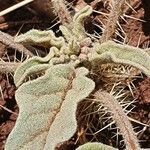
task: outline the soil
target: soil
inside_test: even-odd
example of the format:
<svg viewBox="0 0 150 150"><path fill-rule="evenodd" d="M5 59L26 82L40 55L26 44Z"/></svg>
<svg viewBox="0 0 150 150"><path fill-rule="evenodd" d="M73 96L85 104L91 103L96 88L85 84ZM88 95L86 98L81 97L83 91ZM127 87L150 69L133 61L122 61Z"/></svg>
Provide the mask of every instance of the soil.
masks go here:
<svg viewBox="0 0 150 150"><path fill-rule="evenodd" d="M3 149L3 147L5 143L5 141L8 135L14 126L17 116L18 112L18 108L16 104L14 96L15 92L15 86L13 85L13 81L12 81L9 79L13 77L7 77L3 75L0 75L0 79L1 91L3 93L0 99L0 106L4 106L2 107L0 107L0 149ZM3 109L3 107L5 108L8 108L6 109ZM9 111L7 110L8 109L9 109Z"/></svg>
<svg viewBox="0 0 150 150"><path fill-rule="evenodd" d="M150 5L149 0L144 0L140 1L136 0L132 0L133 7L135 11L131 10L132 9L128 10L127 15L131 17L138 18L136 19L126 17L126 22L122 20L120 23L123 29L126 34L126 41L129 45L138 46L142 48L150 48L150 17L149 19L150 13ZM0 150L4 149L5 142L9 134L14 126L19 112L15 99L15 92L16 88L13 82L12 75L8 74L6 75L0 74L0 96L1 94L0 101ZM19 32L23 33L33 28L40 29L42 30L51 27L54 22L52 24L47 18L39 16L27 7L22 7L22 8L12 12L4 17L0 17L0 30L14 36ZM143 123L150 125L150 112L149 108L150 104L150 79L144 78L145 79L140 79L136 81L136 88L135 95L137 99L133 113L129 116ZM150 128L146 127L144 129L142 125L138 127L142 130L138 136L140 141L140 145L144 148L150 148ZM93 33L95 29L99 34L101 30L97 28L94 24L98 23L97 18L98 17L103 19L101 15L94 14L92 17L87 20L85 25L88 32ZM69 142L65 143L67 145L61 149L74 149L77 145L76 140L78 137L77 133ZM8 7L13 4L8 0L4 1L0 0L1 5L0 6L0 10ZM10 51L7 46L0 43L0 57L2 57L7 50ZM99 3L98 6L100 7L95 6L95 9L99 10L104 10L105 6ZM107 140L107 144L113 145L111 139ZM53 30L58 30L57 25ZM137 19L145 20L146 21L141 21ZM11 54L7 53L10 55L14 54L11 51ZM118 36L118 40L122 41L121 40ZM92 19L93 25L91 22ZM87 25L90 24L90 26Z"/></svg>

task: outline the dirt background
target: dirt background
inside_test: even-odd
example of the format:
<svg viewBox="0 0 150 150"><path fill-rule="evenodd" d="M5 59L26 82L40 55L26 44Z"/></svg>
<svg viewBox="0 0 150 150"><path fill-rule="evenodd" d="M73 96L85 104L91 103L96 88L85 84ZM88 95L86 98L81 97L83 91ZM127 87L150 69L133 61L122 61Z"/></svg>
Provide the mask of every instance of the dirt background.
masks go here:
<svg viewBox="0 0 150 150"><path fill-rule="evenodd" d="M127 38L126 42L130 45L137 46L143 48L149 48L150 46L150 4L149 0L133 0L131 5L135 11L128 9L126 13L129 17L125 17L125 21L121 20L120 23L125 33ZM14 11L10 13L4 17L0 17L0 30L13 36L19 33L23 33L33 28L44 30L50 27L58 21L50 22L46 15L36 12L36 10L26 6ZM16 88L13 82L12 74L0 74L0 96L1 94L0 101L0 150L4 149L5 142L7 137L11 131L14 126L19 112L15 99L15 92ZM132 112L131 117L143 123L150 125L150 108L149 110L150 102L150 79L145 77L142 79L136 80L136 89L134 92L137 99L133 113ZM93 13L93 15L86 20L85 25L86 28L89 33L98 32L100 35L101 31L95 24L100 24L99 19L101 19L105 24L105 19L100 15ZM138 136L140 143L143 148L150 148L150 128L139 126L142 131ZM6 52L10 56L14 56L14 52L12 49L1 43L0 44L0 58L6 57ZM0 0L0 11L5 9L16 3L9 0ZM108 12L107 5L105 6L103 2L101 2L94 4L94 0L92 4L96 10L106 12ZM76 147L76 143L74 142L79 136L75 136L68 145ZM78 5L78 7L83 4L76 0L73 5ZM120 41L123 40L117 36L115 38ZM106 143L111 145L111 139ZM58 28L56 25L53 30L57 30ZM91 3L88 1L84 1L86 2Z"/></svg>

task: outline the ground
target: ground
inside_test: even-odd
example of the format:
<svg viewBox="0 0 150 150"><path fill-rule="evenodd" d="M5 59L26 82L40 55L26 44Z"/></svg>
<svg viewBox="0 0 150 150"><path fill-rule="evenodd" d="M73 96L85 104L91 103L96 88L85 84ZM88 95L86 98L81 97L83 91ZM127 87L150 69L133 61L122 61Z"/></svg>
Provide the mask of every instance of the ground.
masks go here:
<svg viewBox="0 0 150 150"><path fill-rule="evenodd" d="M132 6L135 11L129 9L126 14L130 17L125 17L125 21L119 21L125 33L127 38L126 42L130 45L137 46L143 48L150 48L150 37L149 39L150 31L150 18L149 20L150 12L150 5L149 0L132 0ZM0 96L1 94L0 101L0 150L3 150L7 136L8 136L15 124L18 114L18 108L15 99L15 92L16 88L13 82L12 75L8 74L0 74ZM49 22L47 18L38 16L37 14L32 11L27 6L12 12L4 17L0 17L0 30L9 34L13 36L21 32L23 33L33 28L41 29L42 30L51 27L52 23ZM135 107L130 115L133 118L143 123L150 125L150 113L149 109L150 103L150 79L146 77L141 78L143 79L136 80L136 89L134 92L136 99ZM150 148L150 128L141 126L139 126L142 132L138 136L140 143L143 148ZM93 33L94 31L101 32L94 24L98 23L98 19L103 17L100 15L95 14L87 19L85 23L86 28L88 32ZM14 50L10 51L11 49L4 45L5 44L0 43L0 57L2 58L7 51L9 56L14 56ZM68 149L76 147L76 142L77 134L69 141L71 142L66 143ZM0 0L1 5L0 6L0 11L12 5L9 0L4 1ZM98 3L94 8L98 10L100 9L107 12L107 8L105 11L105 7L102 3ZM106 143L111 145L113 141L112 142L110 138ZM120 37L114 37L117 39L121 41ZM90 24L92 20L93 24Z"/></svg>

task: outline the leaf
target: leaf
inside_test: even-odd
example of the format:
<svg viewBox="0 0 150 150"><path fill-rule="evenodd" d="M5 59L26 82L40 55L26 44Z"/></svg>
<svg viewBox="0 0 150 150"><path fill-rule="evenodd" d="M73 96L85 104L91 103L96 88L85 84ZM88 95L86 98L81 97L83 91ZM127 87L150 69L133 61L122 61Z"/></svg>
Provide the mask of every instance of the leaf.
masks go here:
<svg viewBox="0 0 150 150"><path fill-rule="evenodd" d="M79 102L85 98L91 93L95 86L94 82L90 79L84 76L88 73L88 70L84 68L80 68L76 69L69 65L64 65L60 64L60 65L51 66L50 68L46 70L45 75L31 81L22 84L18 89L15 96L17 103L19 107L19 115L15 126L10 134L8 138L5 146L5 150L51 150L55 149L56 145L61 142L63 142L71 138L75 132L77 127L76 116L76 110L78 102Z"/></svg>
<svg viewBox="0 0 150 150"><path fill-rule="evenodd" d="M26 77L33 74L33 73L37 73L45 70L49 68L50 66L49 61L50 63L50 59L51 61L53 57L54 57L57 50L57 48L55 47L51 47L49 54L45 57L41 58L42 57L35 56L27 60L18 67L18 69L16 69L14 76L14 81L17 87L21 85Z"/></svg>
<svg viewBox="0 0 150 150"><path fill-rule="evenodd" d="M56 46L54 47L60 48L64 46L65 46L65 39L63 38L65 37L67 40L68 42L70 38L74 40L75 39L79 40L77 41L83 40L86 36L86 34L83 23L83 20L92 13L92 7L88 6L85 7L75 14L74 18L73 16L72 30L62 25L61 27L60 25L60 29L62 32L63 33L64 37L63 37L62 36L56 37L54 32L52 30L42 31L34 29L31 30L24 34L22 34L18 36L15 38L15 42L20 43L31 45L37 45L47 47Z"/></svg>
<svg viewBox="0 0 150 150"><path fill-rule="evenodd" d="M87 5L74 15L73 20L73 33L78 39L79 40L83 40L86 36L86 34L83 23L83 20L93 12L91 11L93 11L91 6Z"/></svg>
<svg viewBox="0 0 150 150"><path fill-rule="evenodd" d="M95 142L91 143L87 143L78 147L76 150L117 150L117 149L107 145L101 143Z"/></svg>
<svg viewBox="0 0 150 150"><path fill-rule="evenodd" d="M117 63L126 64L133 66L139 69L148 76L150 76L150 55L149 57L148 53L144 52L144 50L127 45L124 45L118 44L112 41L110 41L100 44L98 43L94 44L93 51L89 54L89 58L93 63L93 65L97 65L97 64L113 62Z"/></svg>
<svg viewBox="0 0 150 150"><path fill-rule="evenodd" d="M42 31L34 29L31 30L27 32L28 33L22 34L20 35L15 38L15 42L31 45L37 45L47 47L49 48L51 46L55 46L59 48L63 46L65 41L64 42L64 38L60 36L61 37L56 37L53 31L52 30Z"/></svg>

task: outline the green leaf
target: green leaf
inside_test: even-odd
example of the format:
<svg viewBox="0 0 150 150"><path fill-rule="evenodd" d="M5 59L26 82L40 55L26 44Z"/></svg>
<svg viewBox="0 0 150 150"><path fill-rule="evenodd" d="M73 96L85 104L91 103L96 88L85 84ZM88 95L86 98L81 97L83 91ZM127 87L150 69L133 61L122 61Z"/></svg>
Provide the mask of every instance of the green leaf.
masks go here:
<svg viewBox="0 0 150 150"><path fill-rule="evenodd" d="M75 132L77 127L76 116L76 110L78 102L79 102L85 98L91 93L95 86L94 82L90 79L85 76L89 71L85 68L81 68L75 69L69 65L64 65L60 64L60 65L51 66L50 68L46 70L45 75L33 80L24 83L20 86L16 92L16 100L19 107L19 115L15 126L10 134L8 138L5 146L5 150L53 150L59 142L63 142L71 138Z"/></svg>

